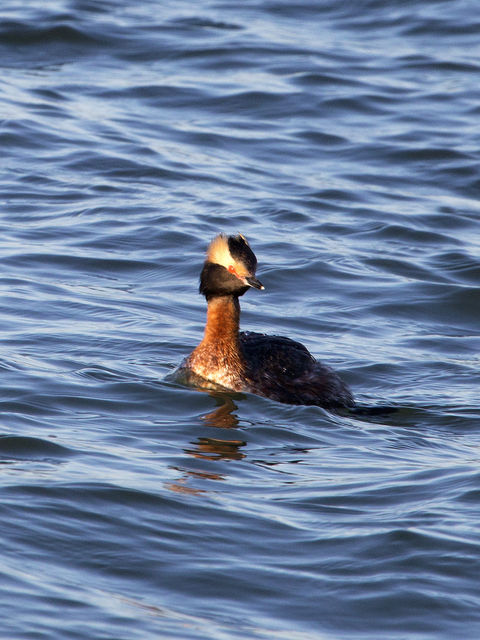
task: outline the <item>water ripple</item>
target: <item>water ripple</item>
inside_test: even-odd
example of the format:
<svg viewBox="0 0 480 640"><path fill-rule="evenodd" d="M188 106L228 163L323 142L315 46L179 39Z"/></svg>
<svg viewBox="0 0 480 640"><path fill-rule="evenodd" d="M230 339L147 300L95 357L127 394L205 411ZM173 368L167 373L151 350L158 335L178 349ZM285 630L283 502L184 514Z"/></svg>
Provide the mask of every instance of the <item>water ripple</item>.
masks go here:
<svg viewBox="0 0 480 640"><path fill-rule="evenodd" d="M424 639L477 638L480 627L478 587L478 436L480 239L478 192L478 21L473 0L355 3L253 0L237 5L209 2L126 3L107 0L53 0L34 7L6 1L0 23L2 143L0 305L2 387L0 579L2 628L9 638L173 638ZM242 298L242 328L292 336L341 373L365 410L333 415L319 408L283 405L249 394L209 393L182 387L165 377L201 339L206 311L197 284L208 240L220 230L245 233L255 251L265 292L250 292Z"/></svg>

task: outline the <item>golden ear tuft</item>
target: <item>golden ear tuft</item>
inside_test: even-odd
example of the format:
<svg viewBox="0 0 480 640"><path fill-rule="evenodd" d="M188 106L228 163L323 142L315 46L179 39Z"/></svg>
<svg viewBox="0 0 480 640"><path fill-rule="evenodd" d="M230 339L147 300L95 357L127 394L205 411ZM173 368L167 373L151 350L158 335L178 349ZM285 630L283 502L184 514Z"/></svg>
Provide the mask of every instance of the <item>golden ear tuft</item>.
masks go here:
<svg viewBox="0 0 480 640"><path fill-rule="evenodd" d="M229 250L228 243L228 239L225 234L221 233L212 240L207 250L207 261L212 263L219 264L227 268L232 261L232 257Z"/></svg>

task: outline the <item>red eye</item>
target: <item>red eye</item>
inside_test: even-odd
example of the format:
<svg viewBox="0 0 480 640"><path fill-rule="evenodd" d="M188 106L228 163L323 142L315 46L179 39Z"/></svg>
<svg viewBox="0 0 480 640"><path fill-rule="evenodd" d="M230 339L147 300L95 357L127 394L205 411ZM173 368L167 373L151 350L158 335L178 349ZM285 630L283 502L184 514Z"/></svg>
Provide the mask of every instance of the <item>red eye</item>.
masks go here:
<svg viewBox="0 0 480 640"><path fill-rule="evenodd" d="M228 270L231 273L235 275L237 275L235 269L236 268L232 265L229 265Z"/></svg>

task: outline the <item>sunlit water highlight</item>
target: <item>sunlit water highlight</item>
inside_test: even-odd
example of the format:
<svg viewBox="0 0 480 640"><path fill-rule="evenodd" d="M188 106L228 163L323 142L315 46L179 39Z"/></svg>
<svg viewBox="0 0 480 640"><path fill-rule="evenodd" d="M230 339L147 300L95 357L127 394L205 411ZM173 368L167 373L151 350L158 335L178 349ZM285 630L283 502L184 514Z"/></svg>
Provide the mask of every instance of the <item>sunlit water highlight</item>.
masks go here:
<svg viewBox="0 0 480 640"><path fill-rule="evenodd" d="M477 639L480 633L479 312L480 308L479 91L480 51L478 6L471 0L424 0L418 3L249 1L242 3L52 1L25 5L6 1L0 11L1 94L1 314L2 428L0 432L1 488L0 637L10 640L190 639ZM206 244L219 230L245 233L256 252L265 292L250 291L242 300L242 328L294 337L342 374L363 406L396 405L398 412L373 416L329 413L319 408L283 405L248 394L204 393L172 383L166 377L201 338L206 310L196 286Z"/></svg>

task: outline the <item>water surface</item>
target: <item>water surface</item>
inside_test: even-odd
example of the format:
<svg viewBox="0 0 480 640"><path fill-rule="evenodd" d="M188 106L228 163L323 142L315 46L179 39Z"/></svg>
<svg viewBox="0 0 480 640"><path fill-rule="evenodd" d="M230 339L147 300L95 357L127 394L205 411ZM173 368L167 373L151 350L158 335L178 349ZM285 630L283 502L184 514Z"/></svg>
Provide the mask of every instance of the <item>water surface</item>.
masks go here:
<svg viewBox="0 0 480 640"><path fill-rule="evenodd" d="M480 635L479 312L480 308L479 21L474 0L340 3L251 0L244 3L54 0L21 5L7 0L0 11L1 215L0 309L2 386L0 564L1 637L9 640L283 639L295 640L474 639ZM331 414L319 408L287 406L248 394L204 393L164 379L201 339L206 308L196 286L207 242L219 231L245 233L257 255L264 292L252 291L242 298L242 328L286 335L299 340L346 379L362 406L395 405L396 413L375 415Z"/></svg>

